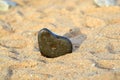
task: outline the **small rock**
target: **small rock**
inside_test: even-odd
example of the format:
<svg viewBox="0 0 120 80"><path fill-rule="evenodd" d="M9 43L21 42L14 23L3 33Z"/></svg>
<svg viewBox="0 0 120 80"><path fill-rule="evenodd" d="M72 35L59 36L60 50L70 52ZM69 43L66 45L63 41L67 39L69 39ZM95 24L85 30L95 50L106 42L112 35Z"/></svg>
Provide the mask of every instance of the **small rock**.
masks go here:
<svg viewBox="0 0 120 80"><path fill-rule="evenodd" d="M17 4L14 2L10 0L0 0L0 11L8 11L10 6L15 7Z"/></svg>
<svg viewBox="0 0 120 80"><path fill-rule="evenodd" d="M39 49L42 55L46 57L52 58L67 54L67 53L71 53L72 51L72 44L70 40L65 37L59 36L53 33L49 30L46 28L44 28L38 32L38 39Z"/></svg>
<svg viewBox="0 0 120 80"><path fill-rule="evenodd" d="M0 2L0 11L7 11L9 7L10 6L6 3L8 2L6 2L2 0Z"/></svg>
<svg viewBox="0 0 120 80"><path fill-rule="evenodd" d="M118 0L94 0L94 1L96 4L97 5L101 7L102 6L108 6L106 7L111 6L115 6L117 1Z"/></svg>

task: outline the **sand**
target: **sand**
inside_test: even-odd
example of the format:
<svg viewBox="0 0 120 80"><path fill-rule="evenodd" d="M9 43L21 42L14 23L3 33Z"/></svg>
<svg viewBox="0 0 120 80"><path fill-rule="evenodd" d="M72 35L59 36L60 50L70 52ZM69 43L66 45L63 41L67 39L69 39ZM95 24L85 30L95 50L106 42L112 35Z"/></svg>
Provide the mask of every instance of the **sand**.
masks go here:
<svg viewBox="0 0 120 80"><path fill-rule="evenodd" d="M13 0L18 3L18 6L9 8L9 11L0 13L0 80L120 80L120 6L102 7L97 7L93 2L93 0ZM69 30L76 28L80 30L79 35L70 37L73 41L73 45L77 45L71 54L69 54L55 58L47 58L42 56L38 49L37 36L38 31L43 28L48 28L53 32L61 36L69 32Z"/></svg>

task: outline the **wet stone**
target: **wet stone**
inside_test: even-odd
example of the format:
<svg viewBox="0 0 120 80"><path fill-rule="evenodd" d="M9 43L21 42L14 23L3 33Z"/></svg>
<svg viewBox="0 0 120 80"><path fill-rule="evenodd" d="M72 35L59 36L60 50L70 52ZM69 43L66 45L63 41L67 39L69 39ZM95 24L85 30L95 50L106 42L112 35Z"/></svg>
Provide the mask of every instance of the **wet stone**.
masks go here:
<svg viewBox="0 0 120 80"><path fill-rule="evenodd" d="M49 30L46 28L44 28L38 32L38 39L39 49L42 55L46 57L52 58L64 55L70 53L72 53L72 45L71 41L67 38L62 36L59 36L53 33Z"/></svg>

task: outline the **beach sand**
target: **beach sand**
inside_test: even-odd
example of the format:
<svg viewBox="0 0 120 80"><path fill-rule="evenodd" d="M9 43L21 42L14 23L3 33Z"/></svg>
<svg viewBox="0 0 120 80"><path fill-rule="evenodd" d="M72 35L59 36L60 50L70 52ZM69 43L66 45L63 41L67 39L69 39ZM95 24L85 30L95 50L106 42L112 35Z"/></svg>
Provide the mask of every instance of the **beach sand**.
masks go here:
<svg viewBox="0 0 120 80"><path fill-rule="evenodd" d="M99 7L94 4L93 0L14 0L19 6L9 8L9 11L0 13L0 80L120 80L120 7L118 6L103 7ZM37 32L43 28L47 28L58 35L63 35L67 33L72 29L76 28L80 30L80 34L74 35L70 38L73 42L75 48L71 54L67 54L56 58L47 58L42 56L38 48L37 36L38 36Z"/></svg>

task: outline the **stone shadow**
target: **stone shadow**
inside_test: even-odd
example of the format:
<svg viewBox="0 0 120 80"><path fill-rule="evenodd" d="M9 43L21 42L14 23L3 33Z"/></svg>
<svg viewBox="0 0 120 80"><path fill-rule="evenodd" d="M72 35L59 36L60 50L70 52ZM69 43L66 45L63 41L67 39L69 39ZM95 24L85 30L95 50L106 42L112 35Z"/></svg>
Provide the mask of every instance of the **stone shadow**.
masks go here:
<svg viewBox="0 0 120 80"><path fill-rule="evenodd" d="M80 46L83 42L83 41L87 39L87 36L84 34L82 34L79 28L72 28L74 29L70 29L69 32L63 35L64 36L71 40L73 47L73 51L76 51Z"/></svg>

